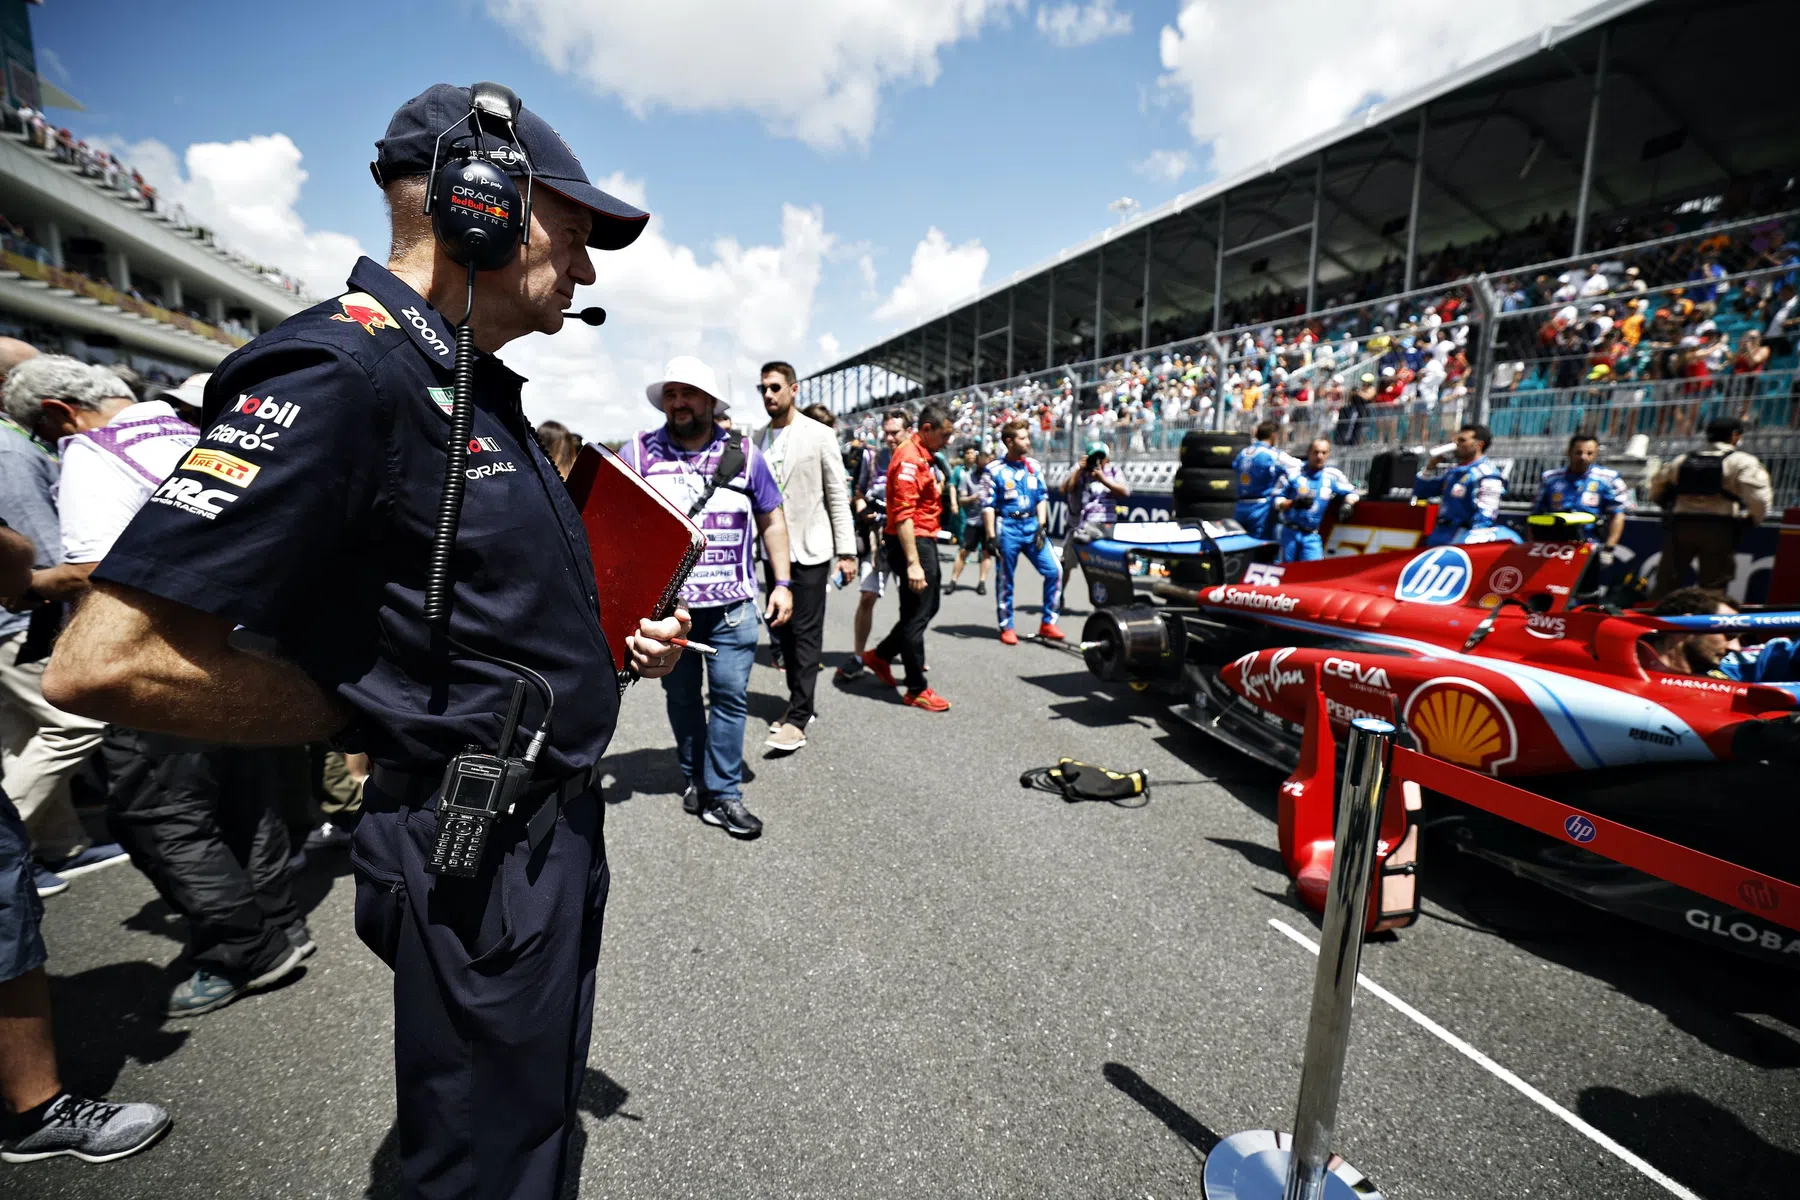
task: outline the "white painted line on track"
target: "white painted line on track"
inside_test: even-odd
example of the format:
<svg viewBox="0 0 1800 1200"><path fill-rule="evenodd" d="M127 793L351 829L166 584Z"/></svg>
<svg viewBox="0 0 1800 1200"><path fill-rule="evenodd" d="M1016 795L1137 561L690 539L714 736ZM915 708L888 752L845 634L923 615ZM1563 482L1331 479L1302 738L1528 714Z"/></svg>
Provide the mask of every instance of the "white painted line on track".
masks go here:
<svg viewBox="0 0 1800 1200"><path fill-rule="evenodd" d="M1682 1200L1702 1200L1699 1196L1611 1138L1409 1004L1359 973L1357 981L1359 985L1557 1118ZM1279 920L1270 917L1271 926L1315 955L1319 953L1319 945L1299 931Z"/></svg>

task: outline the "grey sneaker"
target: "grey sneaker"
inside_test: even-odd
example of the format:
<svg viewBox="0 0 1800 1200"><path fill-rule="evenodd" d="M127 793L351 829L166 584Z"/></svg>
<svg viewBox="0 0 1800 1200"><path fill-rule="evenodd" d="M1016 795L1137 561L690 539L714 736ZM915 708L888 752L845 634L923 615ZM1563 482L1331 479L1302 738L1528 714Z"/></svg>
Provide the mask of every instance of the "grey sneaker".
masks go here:
<svg viewBox="0 0 1800 1200"><path fill-rule="evenodd" d="M305 920L302 918L285 927L284 932L290 945L299 951L303 960L312 956L317 950L316 942L311 937L309 928Z"/></svg>
<svg viewBox="0 0 1800 1200"><path fill-rule="evenodd" d="M682 796L682 805L685 812L690 815L699 815L702 806L696 786L689 782Z"/></svg>
<svg viewBox="0 0 1800 1200"><path fill-rule="evenodd" d="M804 731L797 725L785 722L774 727L764 744L772 750L784 753L791 753L805 746L807 741Z"/></svg>
<svg viewBox="0 0 1800 1200"><path fill-rule="evenodd" d="M763 823L748 811L740 798L714 801L701 812L701 819L706 823L724 828L732 836L744 839L758 838L763 829Z"/></svg>
<svg viewBox="0 0 1800 1200"><path fill-rule="evenodd" d="M290 940L288 951L266 971L241 983L229 977L200 968L172 992L166 1013L171 1017L190 1017L213 1011L226 1005L248 992L277 982L298 968L310 951Z"/></svg>
<svg viewBox="0 0 1800 1200"><path fill-rule="evenodd" d="M66 1094L55 1100L45 1115L43 1124L32 1133L0 1140L0 1162L26 1163L67 1154L90 1163L110 1162L145 1150L166 1132L172 1124L168 1112L159 1106L140 1103L111 1104Z"/></svg>

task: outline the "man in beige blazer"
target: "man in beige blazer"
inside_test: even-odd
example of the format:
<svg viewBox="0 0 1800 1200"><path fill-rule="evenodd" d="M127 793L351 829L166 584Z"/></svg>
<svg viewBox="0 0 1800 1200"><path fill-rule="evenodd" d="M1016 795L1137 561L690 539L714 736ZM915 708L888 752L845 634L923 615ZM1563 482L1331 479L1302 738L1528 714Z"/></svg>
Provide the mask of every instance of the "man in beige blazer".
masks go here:
<svg viewBox="0 0 1800 1200"><path fill-rule="evenodd" d="M834 564L845 581L856 578L857 561L849 496L840 449L833 431L796 409L796 373L789 363L777 361L763 365L759 390L770 423L753 437L780 487L790 540L792 619L772 630L787 677L790 697L785 715L772 726L765 746L789 754L806 745L806 728L813 718L827 591Z"/></svg>

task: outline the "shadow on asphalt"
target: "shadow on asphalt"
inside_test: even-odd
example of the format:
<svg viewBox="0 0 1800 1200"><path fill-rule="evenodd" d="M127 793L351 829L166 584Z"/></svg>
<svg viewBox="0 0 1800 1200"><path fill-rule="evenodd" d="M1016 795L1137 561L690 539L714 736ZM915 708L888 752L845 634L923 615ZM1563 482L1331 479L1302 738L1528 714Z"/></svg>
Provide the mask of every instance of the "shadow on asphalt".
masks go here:
<svg viewBox="0 0 1800 1200"><path fill-rule="evenodd" d="M126 1063L153 1064L180 1051L190 1035L189 1029L163 1029L164 1011L173 981L165 970L144 962L114 963L69 976L52 976L50 980L58 1058L67 1086L85 1095L108 1095Z"/></svg>
<svg viewBox="0 0 1800 1200"><path fill-rule="evenodd" d="M1207 1126L1146 1080L1134 1068L1115 1062L1106 1062L1101 1072L1106 1081L1141 1106L1191 1147L1199 1159L1203 1160L1222 1139Z"/></svg>
<svg viewBox="0 0 1800 1200"><path fill-rule="evenodd" d="M632 1121L641 1121L641 1117L622 1110L630 1092L602 1071L588 1066L577 1100L577 1108L599 1120L606 1120L615 1116ZM369 1181L364 1194L366 1200L394 1200L403 1193L397 1142L397 1127L391 1126L369 1162ZM578 1122L571 1132L565 1163L564 1181L558 1200L574 1200L578 1196L587 1138L584 1127Z"/></svg>
<svg viewBox="0 0 1800 1200"><path fill-rule="evenodd" d="M685 790L686 782L681 773L674 748L644 748L605 756L604 796L608 805L617 805L637 797L679 797ZM743 767L743 783L753 782L758 775L747 760Z"/></svg>
<svg viewBox="0 0 1800 1200"><path fill-rule="evenodd" d="M1800 1156L1767 1142L1730 1111L1690 1092L1666 1091L1640 1097L1615 1087L1585 1088L1575 1105L1580 1116L1673 1178L1703 1195L1737 1197L1791 1195L1795 1179L1800 1177Z"/></svg>

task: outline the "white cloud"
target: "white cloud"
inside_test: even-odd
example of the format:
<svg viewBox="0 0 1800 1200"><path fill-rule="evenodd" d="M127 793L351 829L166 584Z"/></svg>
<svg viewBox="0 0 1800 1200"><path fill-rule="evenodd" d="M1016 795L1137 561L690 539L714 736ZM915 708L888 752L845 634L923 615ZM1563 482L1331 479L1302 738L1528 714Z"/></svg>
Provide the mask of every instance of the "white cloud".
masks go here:
<svg viewBox="0 0 1800 1200"><path fill-rule="evenodd" d="M338 293L356 259L365 252L356 238L341 233L309 230L295 209L308 174L301 166L302 154L289 137L278 133L227 143L195 143L179 158L168 145L153 139L126 146L117 139L91 139L136 168L168 204L181 206L188 218L213 230L218 243L301 280L311 294L320 298Z"/></svg>
<svg viewBox="0 0 1800 1200"><path fill-rule="evenodd" d="M1193 155L1187 150L1156 149L1142 160L1133 164L1133 169L1139 174L1155 182L1169 184L1178 180L1194 169Z"/></svg>
<svg viewBox="0 0 1800 1200"><path fill-rule="evenodd" d="M524 393L532 420L557 419L589 437L614 438L654 424L658 417L644 400L643 385L658 377L668 358L678 354L697 354L717 370L736 414L762 421L751 385L762 362L775 358L803 361L822 267L834 243L819 209L783 205L779 244L743 245L731 237L715 240L705 256L669 239L656 215L636 242L624 251L594 254L597 284L576 294L576 307L596 302L608 309L608 322L598 330L571 322L555 337L533 335L503 353L508 362L531 380ZM643 182L616 177L596 181L603 190L649 208Z"/></svg>
<svg viewBox="0 0 1800 1200"><path fill-rule="evenodd" d="M877 272L872 254L862 254L857 260L858 271L865 288L870 294L874 293L877 282Z"/></svg>
<svg viewBox="0 0 1800 1200"><path fill-rule="evenodd" d="M1092 0L1088 4L1064 3L1052 8L1040 5L1036 14L1036 29L1054 44L1063 48L1082 47L1111 37L1126 35L1133 31L1131 14L1114 11L1113 0Z"/></svg>
<svg viewBox="0 0 1800 1200"><path fill-rule="evenodd" d="M1342 122L1372 95L1394 96L1423 84L1558 19L1589 7L1593 0L1519 0L1474 10L1451 6L1422 6L1410 0L1365 0L1352 15L1332 0L1286 0L1277 4L1250 4L1235 0L1186 0L1175 24L1161 30L1162 84L1187 98L1189 131L1197 142L1212 147L1212 168L1226 174ZM1312 53L1324 31L1329 31L1330 53ZM1282 70L1271 71L1269 52L1281 53Z"/></svg>
<svg viewBox="0 0 1800 1200"><path fill-rule="evenodd" d="M908 273L871 315L876 319L905 325L933 314L954 302L978 292L990 253L975 239L953 247L941 230L933 226L915 248Z"/></svg>
<svg viewBox="0 0 1800 1200"><path fill-rule="evenodd" d="M875 129L882 93L897 85L934 83L940 69L938 52L1023 8L1025 0L761 0L757 3L602 3L591 0L488 0L488 8L559 72L579 77L601 93L616 95L639 116L659 107L684 112L748 110L776 132L824 149L866 143Z"/></svg>
<svg viewBox="0 0 1800 1200"><path fill-rule="evenodd" d="M833 362L840 356L842 348L838 338L833 334L828 332L821 335L818 339L818 344L822 358L826 362Z"/></svg>

